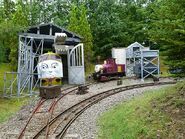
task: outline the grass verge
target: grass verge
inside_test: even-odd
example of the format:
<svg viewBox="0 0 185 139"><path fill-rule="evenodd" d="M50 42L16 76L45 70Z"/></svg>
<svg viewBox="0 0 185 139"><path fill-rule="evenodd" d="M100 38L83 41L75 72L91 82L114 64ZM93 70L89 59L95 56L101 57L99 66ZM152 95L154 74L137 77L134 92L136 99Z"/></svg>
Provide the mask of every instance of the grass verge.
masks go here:
<svg viewBox="0 0 185 139"><path fill-rule="evenodd" d="M185 111L185 90L184 83L180 83L174 86L153 91L148 91L142 96L135 98L128 102L120 104L109 111L103 114L98 121L98 125L100 126L100 130L98 136L99 139L145 139L161 138L165 139L174 138L181 138L185 137L185 115L184 117Z"/></svg>
<svg viewBox="0 0 185 139"><path fill-rule="evenodd" d="M18 99L0 99L0 123L1 123L7 120L8 119L14 114L21 108L21 106L25 105L28 101L28 98L22 98Z"/></svg>
<svg viewBox="0 0 185 139"><path fill-rule="evenodd" d="M26 103L27 103L28 99L28 98L12 99L8 99L0 98L0 123L4 122L5 121L18 111L21 107L22 106ZM11 70L10 64L6 63L1 63L0 66L0 97L3 93L4 81L4 72L6 72Z"/></svg>
<svg viewBox="0 0 185 139"><path fill-rule="evenodd" d="M7 63L1 63L0 66L0 94L1 96L3 92L4 82L4 72L10 71L10 65Z"/></svg>

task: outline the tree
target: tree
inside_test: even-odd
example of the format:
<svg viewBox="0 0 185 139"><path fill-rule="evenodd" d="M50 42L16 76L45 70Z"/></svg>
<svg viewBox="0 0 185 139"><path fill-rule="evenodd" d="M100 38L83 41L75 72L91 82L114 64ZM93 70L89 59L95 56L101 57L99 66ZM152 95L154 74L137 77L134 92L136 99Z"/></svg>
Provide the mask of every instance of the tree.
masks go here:
<svg viewBox="0 0 185 139"><path fill-rule="evenodd" d="M3 5L4 9L3 7L4 18L6 19L10 19L11 18L11 14L15 12L15 2L11 0L3 0Z"/></svg>
<svg viewBox="0 0 185 139"><path fill-rule="evenodd" d="M74 32L82 36L82 41L84 44L84 49L85 65L86 71L88 72L90 71L91 63L90 65L92 58L93 54L92 47L93 49L93 44L92 42L93 40L91 32L90 26L87 19L87 14L86 9L84 5L81 5L78 7L74 5L73 5L71 9L71 11L69 17L70 17L69 22L68 28L69 30Z"/></svg>
<svg viewBox="0 0 185 139"><path fill-rule="evenodd" d="M74 5L72 5L71 10L69 14L69 21L68 28L71 32L72 31L76 33L79 33L80 29L79 28L79 18L78 20L79 15L78 17L79 13L77 7Z"/></svg>
<svg viewBox="0 0 185 139"><path fill-rule="evenodd" d="M147 24L146 23L147 14L146 10L147 6L143 6L144 1L126 0L119 1L111 0L101 0L99 1L95 1L94 4L91 0L91 5L89 6L91 9L92 13L89 20L91 25L93 34L94 42L94 47L95 55L100 55L104 58L111 57L111 48L116 47L126 47L130 44L136 41L140 43L143 43L148 37L147 33L145 29Z"/></svg>
<svg viewBox="0 0 185 139"><path fill-rule="evenodd" d="M23 4L19 2L16 6L15 8L15 12L10 15L7 19L0 23L0 45L1 43L5 51L5 49L11 50L10 51L9 58L11 62L12 66L12 69L15 70L17 69L18 50L18 34L21 30L22 31L28 27L28 19L27 15L25 8Z"/></svg>
<svg viewBox="0 0 185 139"><path fill-rule="evenodd" d="M9 0L4 0L0 2L0 63L3 62L8 62L9 58L8 59L9 52L9 48L6 41L5 40L6 37L5 37L8 33L7 25L8 26L6 23L9 19L10 21L11 16L15 11L15 3L13 1Z"/></svg>
<svg viewBox="0 0 185 139"><path fill-rule="evenodd" d="M96 55L100 55L104 57L106 57L110 56L110 49L113 47L119 47L121 46L124 39L124 36L126 36L126 33L123 31L126 26L125 26L124 22L121 21L119 17L119 13L117 11L117 6L113 0L101 0L98 5L93 13L94 13L91 18L90 21L92 28L94 40L95 48L94 46L95 53Z"/></svg>
<svg viewBox="0 0 185 139"><path fill-rule="evenodd" d="M69 21L68 16L69 18L70 6L70 5L68 0L62 0L64 1L58 0L54 3L54 5L55 9L53 15L53 19L54 23L60 26L67 27Z"/></svg>
<svg viewBox="0 0 185 139"><path fill-rule="evenodd" d="M181 1L173 0L164 0L156 3L154 4L152 8L153 12L151 20L151 28L149 31L150 37L153 42L155 42L160 45L160 48L163 53L166 57L166 64L168 64L170 68L175 69L182 69L182 72L185 73L185 23L185 19L184 15L185 11L184 6L185 8L185 0L179 0Z"/></svg>

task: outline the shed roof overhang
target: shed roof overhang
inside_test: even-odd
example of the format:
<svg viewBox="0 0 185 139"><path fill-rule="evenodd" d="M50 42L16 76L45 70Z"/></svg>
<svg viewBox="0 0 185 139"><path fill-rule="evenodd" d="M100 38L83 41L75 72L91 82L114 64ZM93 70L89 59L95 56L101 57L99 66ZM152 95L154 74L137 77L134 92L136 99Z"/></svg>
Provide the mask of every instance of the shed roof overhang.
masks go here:
<svg viewBox="0 0 185 139"><path fill-rule="evenodd" d="M58 26L51 23L46 23L48 24L41 24L37 26L30 27L27 31L23 33L19 33L19 36L22 37L32 38L36 40L36 41L42 39L44 39L44 47L52 47L53 42L54 44L55 33L66 33L67 37L66 42L65 40L65 45L76 45L81 42L82 38L82 37L63 28Z"/></svg>

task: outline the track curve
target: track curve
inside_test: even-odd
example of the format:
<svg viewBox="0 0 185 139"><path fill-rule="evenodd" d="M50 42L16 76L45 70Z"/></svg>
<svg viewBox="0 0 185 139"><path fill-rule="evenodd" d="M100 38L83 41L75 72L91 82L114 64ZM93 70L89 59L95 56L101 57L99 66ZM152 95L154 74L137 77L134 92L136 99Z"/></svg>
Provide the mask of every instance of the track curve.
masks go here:
<svg viewBox="0 0 185 139"><path fill-rule="evenodd" d="M49 123L48 123L51 128L51 126L53 127L48 134L50 134L50 136L54 136L56 138L63 138L66 132L69 127L75 120L78 116L79 116L87 109L91 106L97 103L103 99L115 94L128 90L145 87L161 85L174 84L177 82L175 81L172 81L168 82L163 82L153 83L137 84L126 86L119 87L105 91L104 91L100 93L83 100L80 102L76 104L65 110L52 119L51 119ZM42 133L44 131L45 131L48 125L44 125L40 130L33 138L35 139L39 137Z"/></svg>

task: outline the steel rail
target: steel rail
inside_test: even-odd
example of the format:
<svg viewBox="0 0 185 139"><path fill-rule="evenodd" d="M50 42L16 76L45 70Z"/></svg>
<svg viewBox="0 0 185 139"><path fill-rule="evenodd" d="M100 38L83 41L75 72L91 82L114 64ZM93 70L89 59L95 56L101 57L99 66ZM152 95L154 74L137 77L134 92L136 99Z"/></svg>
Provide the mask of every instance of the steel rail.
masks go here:
<svg viewBox="0 0 185 139"><path fill-rule="evenodd" d="M73 89L71 90L66 93L62 95L60 95L60 96L55 102L54 106L51 107L53 108L49 107L51 108L49 109L53 109L53 112L56 105L61 99L67 95L72 93L78 90L78 86L73 86L62 90L62 92L66 91L70 89ZM48 128L48 130L51 124L50 123L52 120L50 122L49 120L49 124L47 121L47 123L44 127L46 128L43 129L42 127L40 130L37 134L34 135L33 139L37 139L40 134L44 129ZM49 131L50 130L46 131L46 139L48 137L48 133ZM84 86L89 86L93 84L94 83L89 83Z"/></svg>
<svg viewBox="0 0 185 139"><path fill-rule="evenodd" d="M26 123L26 124L19 135L18 139L22 139L22 138L24 135L24 133L27 127L34 115L39 109L46 100L44 99L40 99L34 110L33 110L31 115Z"/></svg>
<svg viewBox="0 0 185 139"><path fill-rule="evenodd" d="M52 117L56 103L56 97L55 99L54 97L53 102L49 110L48 109L49 115L49 116L47 120L47 125L46 132L45 139L48 139L49 127L50 129L49 125L50 124L48 124Z"/></svg>
<svg viewBox="0 0 185 139"><path fill-rule="evenodd" d="M139 84L127 86L121 87L114 89L108 90L93 96L87 99L82 101L83 102L77 103L79 104L74 106L76 107L77 105L77 109L73 110L69 115L68 113L68 120L66 120L66 124L64 123L63 123L64 125L63 129L56 135L56 138L59 139L63 138L67 130L70 126L76 119L77 118L87 109L93 105L97 103L103 99L121 92L128 90L139 88L151 86L161 85L172 84L177 83L175 82L161 82L159 83L153 83ZM87 102L84 106L82 103L84 103ZM61 125L62 123L62 122L60 123ZM59 127L58 125L57 128ZM56 128L55 131L57 130Z"/></svg>
<svg viewBox="0 0 185 139"><path fill-rule="evenodd" d="M36 114L42 105L42 104L48 100L44 99L41 98L35 108L36 109L33 109L32 113L25 125L23 129L21 131L18 137L18 139L22 139L26 130L26 129L34 115ZM50 115L52 116L54 109L55 105L66 95L69 93L67 93L63 95L60 95L60 97L52 103L52 104L48 110L49 113L51 111L52 114ZM74 86L70 87L69 87L65 89L61 90L61 92L63 92L73 88L76 88L69 92L70 93L74 91L77 90L77 86L74 87ZM46 133L46 139L47 137L47 131ZM49 118L48 120L50 120Z"/></svg>
<svg viewBox="0 0 185 139"><path fill-rule="evenodd" d="M77 90L77 86L68 87L69 88L63 89L61 92L67 91L67 90L70 90L71 88L72 90L62 95L62 93L58 99L55 99L54 103L51 105L51 107L49 108L50 115L47 121L46 135L45 135L45 139L48 139L48 134L49 134L50 126L49 123L51 119L54 112L55 107L59 101L65 96ZM73 87L74 89L72 89Z"/></svg>
<svg viewBox="0 0 185 139"><path fill-rule="evenodd" d="M82 103L91 102L93 101L92 105L95 104L95 102L98 102L103 99L107 97L123 91L139 88L151 86L160 85L170 84L174 84L177 82L161 82L157 83L152 83L138 84L126 86L124 86L112 89L105 91L90 97L74 105L60 113L55 117L48 123L50 127L52 125L63 115L70 112L69 116L70 115L76 115L77 117L73 118L69 121L69 124L66 124L66 125L63 129L57 136L59 138L63 137L66 131L71 124L79 115L89 107L91 106L91 104L84 104L81 107ZM38 138L39 135L46 129L47 125L44 125L40 130L33 138L34 139ZM80 108L84 107L84 110L78 111L80 112L75 113L75 107ZM108 93L106 96L100 96L104 94L105 94ZM61 122L56 126L58 128L61 123ZM69 118L64 118L63 122L64 121ZM99 99L94 98L96 97L99 97ZM53 130L55 131L58 129ZM91 98L92 100L90 100ZM53 131L52 133L54 133Z"/></svg>
<svg viewBox="0 0 185 139"><path fill-rule="evenodd" d="M54 103L55 104L52 104L49 110L50 112L51 110L50 114L50 117L48 118L47 123L46 132L45 139L48 139L48 136L50 129L49 121L51 120L55 107L60 100L65 96L77 90L79 88L76 88L78 86L71 86L73 87L69 87L67 88L62 90L62 92L63 92L70 89L74 88L74 89L70 91L62 96L59 97ZM93 84L94 83L89 83L84 86L89 86Z"/></svg>

